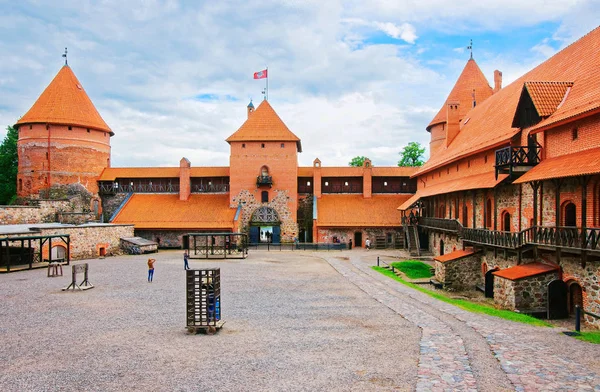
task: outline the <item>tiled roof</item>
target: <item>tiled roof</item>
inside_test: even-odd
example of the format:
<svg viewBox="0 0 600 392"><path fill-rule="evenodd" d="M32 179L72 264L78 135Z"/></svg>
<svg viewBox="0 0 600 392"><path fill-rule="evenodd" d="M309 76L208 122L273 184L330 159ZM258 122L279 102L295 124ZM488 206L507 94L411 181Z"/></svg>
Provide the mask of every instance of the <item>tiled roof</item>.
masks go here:
<svg viewBox="0 0 600 392"><path fill-rule="evenodd" d="M495 178L494 172L489 172L470 176L458 178L429 186L418 190L416 194L409 199L398 208L400 210L407 210L417 201L421 198L441 194L474 189L486 189L493 188L509 176L505 174L498 175L498 179Z"/></svg>
<svg viewBox="0 0 600 392"><path fill-rule="evenodd" d="M298 167L298 177L313 177L313 176L314 170L313 172L313 167Z"/></svg>
<svg viewBox="0 0 600 392"><path fill-rule="evenodd" d="M410 196L406 195L375 195L370 198L365 198L361 195L349 195L345 194L335 195L327 194L316 200L318 217L317 224L321 227L364 227L387 226L400 226L401 215L397 208L397 206L406 200Z"/></svg>
<svg viewBox="0 0 600 392"><path fill-rule="evenodd" d="M132 168L105 168L97 181L113 181L117 178L178 178L180 174L180 167L136 167ZM190 170L190 177L229 177L229 167L192 167Z"/></svg>
<svg viewBox="0 0 600 392"><path fill-rule="evenodd" d="M387 176L392 177L396 176L405 177L403 176L409 177L418 171L418 167L375 167L375 165L372 169L372 176Z"/></svg>
<svg viewBox="0 0 600 392"><path fill-rule="evenodd" d="M513 183L524 183L532 181L546 180L555 178L559 178L579 176L596 174L600 173L600 148L595 148L566 155L545 159Z"/></svg>
<svg viewBox="0 0 600 392"><path fill-rule="evenodd" d="M516 280L547 273L557 271L559 270L559 266L554 266L546 264L540 263L531 263L527 264L519 265L513 267L507 268L499 271L493 272L495 276L511 280Z"/></svg>
<svg viewBox="0 0 600 392"><path fill-rule="evenodd" d="M463 121L461 130L451 144L446 148L440 148L416 174L422 174L476 152L486 150L507 142L520 130L512 127L512 122L524 83L530 81L570 81L574 83L565 102L549 117L530 129L535 130L550 126L568 118L585 114L600 108L600 37L600 26L582 38L559 52L509 85L505 87L467 113L468 122Z"/></svg>
<svg viewBox="0 0 600 392"><path fill-rule="evenodd" d="M434 260L444 263L450 261L457 260L465 257L470 256L476 253L474 249L470 248L463 250L456 250L450 253L440 256L434 257Z"/></svg>
<svg viewBox="0 0 600 392"><path fill-rule="evenodd" d="M263 100L256 110L255 110L236 132L226 139L227 142L238 141L293 141L297 143L298 151L302 152L300 140L295 134L293 134L277 114L267 100Z"/></svg>
<svg viewBox="0 0 600 392"><path fill-rule="evenodd" d="M25 115L19 119L16 125L34 123L43 123L78 126L100 130L108 132L112 135L114 134L102 118L69 66L64 65L52 81Z"/></svg>
<svg viewBox="0 0 600 392"><path fill-rule="evenodd" d="M549 81L545 82L525 82L524 87L529 94L540 117L546 117L551 115L558 108L569 88L573 86L573 82L562 82Z"/></svg>
<svg viewBox="0 0 600 392"><path fill-rule="evenodd" d="M460 102L459 113L459 118L464 118L466 114L473 106L473 90L475 90L475 99L478 105L491 96L493 92L481 70L472 58L467 63L441 109L427 127L428 131L431 126L446 121L446 112L447 104L452 101L456 101Z"/></svg>
<svg viewBox="0 0 600 392"><path fill-rule="evenodd" d="M233 229L236 209L229 208L229 194L192 194L187 201L181 201L178 194L133 194L115 218L111 223L134 224L135 229Z"/></svg>

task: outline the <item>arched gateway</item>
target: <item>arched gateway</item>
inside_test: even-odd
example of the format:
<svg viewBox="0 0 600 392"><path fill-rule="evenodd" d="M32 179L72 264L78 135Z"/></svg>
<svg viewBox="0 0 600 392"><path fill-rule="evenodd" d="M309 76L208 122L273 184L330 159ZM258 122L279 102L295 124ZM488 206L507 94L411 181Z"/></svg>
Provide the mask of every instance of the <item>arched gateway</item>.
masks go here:
<svg viewBox="0 0 600 392"><path fill-rule="evenodd" d="M280 243L281 234L280 227L281 222L277 213L273 208L265 206L261 206L254 211L250 223L250 243Z"/></svg>

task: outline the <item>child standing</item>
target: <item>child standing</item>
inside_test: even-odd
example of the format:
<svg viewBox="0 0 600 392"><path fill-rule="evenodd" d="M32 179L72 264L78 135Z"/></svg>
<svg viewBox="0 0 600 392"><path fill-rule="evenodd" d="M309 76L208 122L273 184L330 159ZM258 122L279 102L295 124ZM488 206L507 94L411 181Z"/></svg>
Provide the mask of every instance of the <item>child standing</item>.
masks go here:
<svg viewBox="0 0 600 392"><path fill-rule="evenodd" d="M147 263L148 265L148 282L152 282L153 278L154 270L154 264L156 260L151 258L149 258Z"/></svg>

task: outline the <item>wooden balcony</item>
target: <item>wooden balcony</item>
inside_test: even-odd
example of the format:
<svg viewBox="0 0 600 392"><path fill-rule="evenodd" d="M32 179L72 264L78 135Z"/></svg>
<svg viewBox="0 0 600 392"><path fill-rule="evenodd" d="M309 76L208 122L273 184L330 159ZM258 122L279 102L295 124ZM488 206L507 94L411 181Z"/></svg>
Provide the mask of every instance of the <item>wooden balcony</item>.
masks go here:
<svg viewBox="0 0 600 392"><path fill-rule="evenodd" d="M499 174L509 174L512 178L513 174L521 175L529 170L540 162L541 147L539 146L530 147L526 146L509 146L496 151L495 167L496 177L497 178Z"/></svg>
<svg viewBox="0 0 600 392"><path fill-rule="evenodd" d="M262 175L257 177L257 187L263 186L267 186L271 187L273 183L272 178L271 176L262 176Z"/></svg>
<svg viewBox="0 0 600 392"><path fill-rule="evenodd" d="M460 234L463 240L470 243L507 249L516 249L520 248L525 244L523 240L523 232L511 232L497 231L485 229L481 229L465 228L463 227Z"/></svg>
<svg viewBox="0 0 600 392"><path fill-rule="evenodd" d="M586 229L575 227L562 227L533 227L524 231L525 240L526 242L540 246L555 248L562 248L571 249L579 251L583 250L595 252L600 252L600 228L586 228Z"/></svg>

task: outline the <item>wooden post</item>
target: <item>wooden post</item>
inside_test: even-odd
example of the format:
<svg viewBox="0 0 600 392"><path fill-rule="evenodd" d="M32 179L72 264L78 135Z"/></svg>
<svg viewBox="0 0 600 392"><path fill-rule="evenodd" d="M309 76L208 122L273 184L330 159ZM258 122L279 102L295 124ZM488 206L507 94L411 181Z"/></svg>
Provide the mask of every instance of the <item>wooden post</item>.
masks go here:
<svg viewBox="0 0 600 392"><path fill-rule="evenodd" d="M529 183L532 188L533 192L533 227L539 226L538 225L538 213L537 215L538 209L537 205L538 203L538 189L540 185L540 181L533 181ZM533 232L533 239L534 243L536 242L537 238L537 231L534 227Z"/></svg>
<svg viewBox="0 0 600 392"><path fill-rule="evenodd" d="M580 180L582 191L581 219L582 224L581 225L582 229L581 238L581 247L585 247L586 238L587 224L587 186L591 176L583 176Z"/></svg>
<svg viewBox="0 0 600 392"><path fill-rule="evenodd" d="M560 209L560 188L562 184L562 180L560 179L553 179L552 181L555 186L555 226L558 228L560 225L560 216L561 218Z"/></svg>
<svg viewBox="0 0 600 392"><path fill-rule="evenodd" d="M497 229L497 196L498 192L497 191L497 187L494 187L493 190L494 203L493 222L493 230L496 231Z"/></svg>
<svg viewBox="0 0 600 392"><path fill-rule="evenodd" d="M472 190L472 228L476 228L476 197L475 190Z"/></svg>

